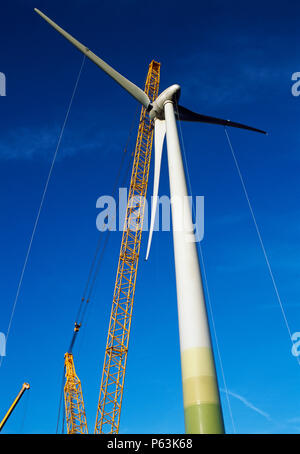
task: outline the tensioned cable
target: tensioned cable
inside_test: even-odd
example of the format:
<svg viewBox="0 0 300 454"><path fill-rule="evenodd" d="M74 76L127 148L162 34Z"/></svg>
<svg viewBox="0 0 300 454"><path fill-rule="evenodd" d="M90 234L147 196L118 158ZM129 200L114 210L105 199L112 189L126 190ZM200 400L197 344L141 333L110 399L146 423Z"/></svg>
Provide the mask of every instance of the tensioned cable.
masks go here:
<svg viewBox="0 0 300 454"><path fill-rule="evenodd" d="M101 241L103 237L100 232L96 253L93 260L93 269L90 273L89 279L92 282L87 285L88 293L87 298L82 298L79 309L78 314L80 314L80 318L77 318L76 325L80 328L85 318L88 305L92 297L94 290L96 282L102 263L103 258L107 247L110 236L111 230L107 229L104 243L100 252ZM77 332L76 330L73 334L69 349L69 353L71 353L75 342ZM124 180L127 179L128 174L130 169L130 161L127 171L127 177L126 174ZM116 205L116 209L118 211L119 199ZM82 306L84 302L84 307Z"/></svg>
<svg viewBox="0 0 300 454"><path fill-rule="evenodd" d="M97 243L96 248L91 265L89 270L88 277L86 283L77 314L75 324L76 329L73 333L68 351L71 353L77 336L78 330L81 326L94 288L101 263L103 256L107 246L110 234L110 230L108 230L106 235L105 240L101 253L99 254L100 248L102 241L103 235L100 234ZM137 104L135 115L132 122L126 145L125 146L123 155L119 169L115 182L113 193L115 193L117 189L123 165L124 157L127 151L128 147L136 121L137 115L141 104ZM131 160L129 160L127 169L124 176L123 184L127 178L130 170ZM89 288L89 293L86 299L86 294ZM131 155L134 156L134 150ZM97 261L97 257L100 255L100 257ZM146 84L147 77L144 83ZM118 208L118 202L117 205Z"/></svg>
<svg viewBox="0 0 300 454"><path fill-rule="evenodd" d="M124 150L122 154L121 162L120 163L115 181L112 192L116 199L116 193L119 183L121 174L124 164L125 157L127 153L129 144L131 139L132 133L136 119L137 114L139 106L139 104L136 109L136 111L130 130ZM102 235L99 235L98 241L96 247L91 266L90 267L88 276L82 297L84 300L86 295L90 282L92 276L96 261L99 250L102 237ZM77 316L78 319L79 317L81 309L80 307ZM127 171L125 176L126 178L127 176ZM130 163L129 161L129 165L130 167Z"/></svg>
<svg viewBox="0 0 300 454"><path fill-rule="evenodd" d="M125 157L127 153L129 144L136 119L137 114L139 105L138 107L137 105L136 111L130 130L124 150L122 154L122 158L119 167L115 181L112 192L114 194L114 198L116 198L116 192L118 188L119 183L121 174L123 168ZM88 290L93 273L96 263L98 252L99 254L100 244L102 239L102 235L100 234L99 233L99 238L97 244L95 253L92 262L89 272L87 281L85 287L84 292L82 297L85 298L86 294ZM127 170L128 171L130 167L130 161ZM78 318L80 314L80 309L77 316ZM127 171L126 173L125 177L127 177Z"/></svg>
<svg viewBox="0 0 300 454"><path fill-rule="evenodd" d="M228 407L231 421L233 429L233 431L236 435L236 428L233 417L232 410L229 398L229 394L225 378L225 376L219 345L218 338L216 332L216 328L214 319L213 315L212 306L210 295L207 278L206 269L201 245L199 242L199 250L203 273L205 288L206 286L207 300L209 305L214 334L220 365L223 380L225 388L225 393Z"/></svg>
<svg viewBox="0 0 300 454"><path fill-rule="evenodd" d="M23 280L24 275L28 261L37 227L47 191L54 166L60 146L63 135L76 92L81 75L85 60L85 55L84 55L71 97L67 111L65 117L58 140L54 155L51 164L42 195L41 200L33 228L24 262L20 277L14 302L10 318L6 335L6 346L7 343L14 315L20 292ZM2 364L3 356L1 356L0 363L0 368Z"/></svg>
<svg viewBox="0 0 300 454"><path fill-rule="evenodd" d="M64 365L62 378L61 385L61 391L60 395L58 412L56 428L56 434L58 434L58 430L60 417L62 405L64 388L65 370L66 369ZM64 425L64 413L63 411L62 427L62 431L63 433Z"/></svg>
<svg viewBox="0 0 300 454"><path fill-rule="evenodd" d="M81 304L85 301L86 297L94 271L99 253L103 237L100 233L97 242L96 247L90 267L87 279L82 296L81 302L77 313L76 320L79 323L81 323L81 318L82 312L86 309L82 309L83 304ZM124 158L127 151L127 146L122 154L122 158L115 184L113 191L113 194L115 194L115 188L117 185L123 164Z"/></svg>
<svg viewBox="0 0 300 454"><path fill-rule="evenodd" d="M89 271L88 276L77 314L75 325L80 328L84 320L88 304L90 302L97 278L107 246L111 230L109 229L105 232L106 234L105 239L103 239L103 232L100 231L95 251ZM139 108L139 105L137 105L135 114L131 126L117 174L115 180L112 193L114 194L114 198L117 199L117 192L119 185L122 171L130 142L135 124ZM73 332L68 352L71 353L77 336L78 330ZM130 170L131 160L129 162L122 183L127 179ZM119 199L115 207L118 209L119 203ZM103 247L99 250L103 242ZM132 156L135 155L133 151Z"/></svg>
<svg viewBox="0 0 300 454"><path fill-rule="evenodd" d="M291 341L293 345L291 330L287 318L283 305L273 273L271 266L262 238L254 213L244 181L237 159L230 139L227 130L225 126L224 130L233 158L243 189L252 218L261 247L267 266L277 298L282 314L284 321L290 337ZM300 366L300 358L297 356L297 360Z"/></svg>
<svg viewBox="0 0 300 454"><path fill-rule="evenodd" d="M104 242L100 253L100 246L102 242L102 232L100 232L99 238L95 254L93 260L92 268L89 274L89 281L90 281L86 287L86 291L89 290L86 300L84 297L82 297L78 313L79 318L76 318L75 326L80 328L86 316L87 309L92 297L96 283L97 279L102 263L103 258L107 247L110 236L111 230L107 229L105 237ZM74 330L68 352L72 354L73 347L79 331L77 328L76 331ZM128 175L130 168L131 161L129 163L126 174L124 179L123 184ZM116 210L118 210L119 203L119 199L116 205ZM134 152L131 154L134 155Z"/></svg>
<svg viewBox="0 0 300 454"><path fill-rule="evenodd" d="M206 290L207 296L207 300L211 317L213 330L217 352L219 362L221 371L222 378L224 385L225 392L229 413L234 433L236 433L236 429L233 416L227 385L225 377L225 374L219 345L217 333L214 318L212 307L205 266L204 259L200 242L198 240L197 245L201 261L203 271L204 283ZM186 153L185 148L182 131L179 113L177 103L176 104L176 108L178 116L179 121L178 121L181 139L185 166L187 177L188 182L189 192L191 196L192 204L192 212L195 219L195 211L191 183L187 161Z"/></svg>
<svg viewBox="0 0 300 454"><path fill-rule="evenodd" d="M61 429L62 434L64 434L65 422L65 413L63 410L62 425L62 431Z"/></svg>

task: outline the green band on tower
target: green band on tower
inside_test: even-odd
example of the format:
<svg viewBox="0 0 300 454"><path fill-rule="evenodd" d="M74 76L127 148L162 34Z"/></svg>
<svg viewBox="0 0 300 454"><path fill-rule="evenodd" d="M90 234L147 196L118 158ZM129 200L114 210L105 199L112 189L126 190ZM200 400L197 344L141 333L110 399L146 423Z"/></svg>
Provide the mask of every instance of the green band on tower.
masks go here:
<svg viewBox="0 0 300 454"><path fill-rule="evenodd" d="M185 350L182 354L182 369L183 389L185 424L186 433L191 434L220 434L224 433L224 424L220 405L218 387L212 353L210 347L196 347Z"/></svg>
<svg viewBox="0 0 300 454"><path fill-rule="evenodd" d="M220 407L218 404L200 404L188 407L184 410L185 424L185 430L186 434L224 434L224 427L223 420Z"/></svg>

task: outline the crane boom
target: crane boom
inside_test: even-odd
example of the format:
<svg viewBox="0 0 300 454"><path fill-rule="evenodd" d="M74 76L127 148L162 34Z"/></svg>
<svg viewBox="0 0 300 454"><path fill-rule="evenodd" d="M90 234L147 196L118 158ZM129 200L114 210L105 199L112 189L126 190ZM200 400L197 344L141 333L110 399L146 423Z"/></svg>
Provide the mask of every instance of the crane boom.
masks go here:
<svg viewBox="0 0 300 454"><path fill-rule="evenodd" d="M120 416L123 393L133 305L143 223L151 155L153 136L153 129L151 121L145 107L142 107L137 138L126 213L125 224L123 232L118 265L105 354L95 427L95 433L109 433L116 434L119 430ZM152 61L149 66L145 87L145 92L152 103L158 94L160 75L160 63ZM132 228L133 217L139 228Z"/></svg>
<svg viewBox="0 0 300 454"><path fill-rule="evenodd" d="M0 431L2 430L5 424L21 398L25 391L25 390L30 389L30 385L28 383L24 383L21 389L13 402L3 419L0 423Z"/></svg>
<svg viewBox="0 0 300 454"><path fill-rule="evenodd" d="M76 373L72 353L65 353L65 375L66 379L64 389L65 410L67 427L67 434L87 434L88 432L87 423L83 399L81 383Z"/></svg>

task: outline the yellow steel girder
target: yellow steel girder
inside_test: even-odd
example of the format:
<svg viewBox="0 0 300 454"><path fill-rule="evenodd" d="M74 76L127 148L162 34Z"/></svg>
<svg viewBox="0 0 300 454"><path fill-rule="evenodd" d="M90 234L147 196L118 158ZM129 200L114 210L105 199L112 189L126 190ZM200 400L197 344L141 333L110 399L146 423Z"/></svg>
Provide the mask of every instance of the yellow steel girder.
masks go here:
<svg viewBox="0 0 300 454"><path fill-rule="evenodd" d="M119 427L128 349L133 306L143 223L151 155L153 136L153 125L144 106L141 112L128 198L128 202L119 258L108 333L99 398L95 426L95 433L118 433ZM152 61L149 66L145 87L145 91L151 102L155 100L158 94L160 75L160 63Z"/></svg>

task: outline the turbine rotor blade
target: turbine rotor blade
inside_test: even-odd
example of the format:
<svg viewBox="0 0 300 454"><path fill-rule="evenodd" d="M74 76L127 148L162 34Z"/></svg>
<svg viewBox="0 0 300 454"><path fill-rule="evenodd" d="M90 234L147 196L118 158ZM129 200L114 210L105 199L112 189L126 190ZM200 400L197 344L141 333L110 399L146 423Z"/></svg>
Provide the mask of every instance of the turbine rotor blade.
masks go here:
<svg viewBox="0 0 300 454"><path fill-rule="evenodd" d="M63 36L85 55L119 84L123 88L128 92L139 102L147 109L148 109L150 105L150 101L147 95L144 91L124 77L91 51L84 45L82 44L60 27L43 13L36 8L34 10L46 21Z"/></svg>
<svg viewBox="0 0 300 454"><path fill-rule="evenodd" d="M161 163L162 153L164 141L166 130L165 120L154 119L154 131L155 135L154 140L155 144L155 153L154 176L154 182L152 202L151 218L149 234L146 256L146 261L149 255L153 232L157 206L158 198L158 192L160 176Z"/></svg>
<svg viewBox="0 0 300 454"><path fill-rule="evenodd" d="M265 131L249 126L239 123L231 121L196 113L182 106L178 105L177 108L178 112L177 113L177 119L184 121L192 121L205 123L212 124L227 126L248 130L265 134L267 134Z"/></svg>

